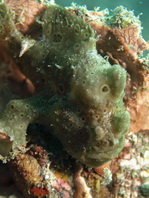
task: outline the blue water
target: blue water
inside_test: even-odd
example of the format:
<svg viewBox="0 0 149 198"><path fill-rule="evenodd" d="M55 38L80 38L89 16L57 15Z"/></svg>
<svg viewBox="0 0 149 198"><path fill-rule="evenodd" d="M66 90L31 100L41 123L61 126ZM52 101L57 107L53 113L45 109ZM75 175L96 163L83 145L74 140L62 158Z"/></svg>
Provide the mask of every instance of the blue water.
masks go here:
<svg viewBox="0 0 149 198"><path fill-rule="evenodd" d="M142 34L145 40L149 41L149 0L73 0L75 1L67 0L55 0L56 3L63 6L70 6L73 1L79 5L86 5L89 10L93 10L95 6L96 7L100 7L101 9L102 10L106 8L110 9L109 10L113 9L118 6L123 5L125 8L126 6L128 10L134 10L134 12L136 16L140 15L140 19L142 23L143 31L142 29Z"/></svg>

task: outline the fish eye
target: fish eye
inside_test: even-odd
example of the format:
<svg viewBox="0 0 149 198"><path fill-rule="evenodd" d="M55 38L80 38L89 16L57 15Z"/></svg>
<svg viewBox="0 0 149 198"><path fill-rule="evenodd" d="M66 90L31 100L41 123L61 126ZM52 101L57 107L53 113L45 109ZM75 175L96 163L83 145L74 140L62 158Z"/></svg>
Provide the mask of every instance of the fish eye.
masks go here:
<svg viewBox="0 0 149 198"><path fill-rule="evenodd" d="M110 89L108 85L103 85L101 89L101 90L103 93L107 93L111 90Z"/></svg>

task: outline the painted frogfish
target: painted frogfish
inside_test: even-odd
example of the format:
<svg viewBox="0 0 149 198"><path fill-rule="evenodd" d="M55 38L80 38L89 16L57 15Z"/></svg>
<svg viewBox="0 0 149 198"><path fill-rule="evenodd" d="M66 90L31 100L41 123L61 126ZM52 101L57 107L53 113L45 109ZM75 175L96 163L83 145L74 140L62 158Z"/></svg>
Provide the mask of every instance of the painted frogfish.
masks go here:
<svg viewBox="0 0 149 198"><path fill-rule="evenodd" d="M7 140L0 140L0 151L1 157L9 158L26 145L26 133L28 125L32 123L37 123L46 125L50 127L51 134L59 139L65 149L72 157L89 166L93 167L97 167L111 160L122 150L124 143L125 135L129 128L130 119L129 114L126 110L123 103L124 91L126 83L126 71L119 65L112 65L108 62L108 58L103 57L97 53L96 46L96 34L92 28L83 19L71 13L66 9L56 5L48 5L46 9L36 21L39 27L40 35L27 36L20 33L16 27L11 13L6 7L4 3L0 3L0 37L7 50L16 62L20 69L33 83L36 89L34 95L25 99L19 99L13 100L8 103L4 112L0 119L0 131Z"/></svg>

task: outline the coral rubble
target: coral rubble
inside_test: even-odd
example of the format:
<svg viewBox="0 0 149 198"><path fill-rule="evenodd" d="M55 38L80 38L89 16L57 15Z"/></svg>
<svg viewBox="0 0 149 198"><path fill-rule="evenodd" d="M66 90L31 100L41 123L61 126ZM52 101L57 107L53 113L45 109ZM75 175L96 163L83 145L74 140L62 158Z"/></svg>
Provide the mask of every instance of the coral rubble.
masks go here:
<svg viewBox="0 0 149 198"><path fill-rule="evenodd" d="M132 197L134 198L141 197L139 198L148 197L149 193L149 187L148 189L149 181L149 146L148 148L149 140L149 133L147 132L140 132L136 134L132 133L127 134L125 146L123 151L117 159L113 160L112 164L113 180L113 184L117 184L118 185L113 185L113 188L111 193L116 197L122 198Z"/></svg>

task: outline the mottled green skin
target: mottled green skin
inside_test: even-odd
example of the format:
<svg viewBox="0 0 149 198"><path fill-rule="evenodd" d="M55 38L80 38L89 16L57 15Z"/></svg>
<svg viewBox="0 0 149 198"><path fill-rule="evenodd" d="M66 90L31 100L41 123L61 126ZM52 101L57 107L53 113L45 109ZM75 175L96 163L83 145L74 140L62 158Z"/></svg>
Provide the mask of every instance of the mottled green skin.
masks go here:
<svg viewBox="0 0 149 198"><path fill-rule="evenodd" d="M33 46L29 49L20 57L21 43L30 41L27 37L23 37L12 25L12 33L8 37L5 43L6 46L20 64L20 68L32 81L36 87L36 92L34 96L28 99L11 101L8 105L0 121L0 131L4 132L11 138L13 151L25 144L26 144L26 129L30 123L41 123L50 126L52 134L56 136L61 142L68 153L78 160L87 165L94 167L99 166L115 157L122 149L124 144L124 137L129 127L129 114L125 109L123 103L124 90L126 82L126 72L118 65L111 66L107 60L97 54L95 34L89 25L76 16L71 14L65 9L58 6L48 6L42 17L40 19L40 23L42 27L42 35L40 39L36 40ZM4 156L9 153L9 149L0 153ZM0 33L0 39L5 34ZM10 23L14 22L10 18ZM5 5L1 4L1 7Z"/></svg>

